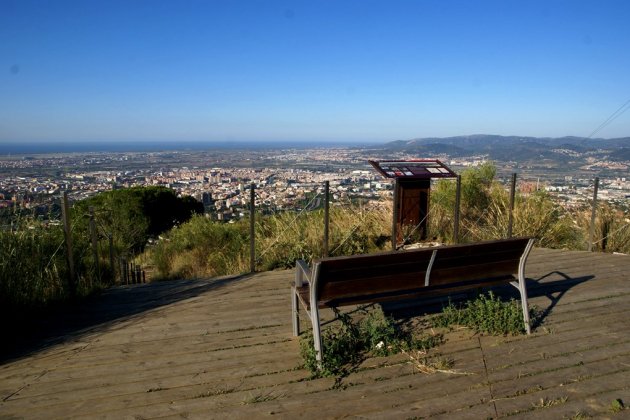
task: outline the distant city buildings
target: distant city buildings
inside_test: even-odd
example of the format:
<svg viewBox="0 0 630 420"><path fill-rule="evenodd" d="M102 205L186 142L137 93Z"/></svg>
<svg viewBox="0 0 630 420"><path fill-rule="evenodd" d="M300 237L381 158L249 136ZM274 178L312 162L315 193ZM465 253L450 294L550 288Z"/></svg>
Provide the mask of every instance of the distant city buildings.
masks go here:
<svg viewBox="0 0 630 420"><path fill-rule="evenodd" d="M367 205L376 205L392 196L392 184L369 167L367 162L375 151L352 148L316 149L233 152L216 156L211 152L203 153L165 152L161 153L79 154L17 158L0 157L0 208L32 208L49 205L58 200L61 193L67 191L72 201L81 200L102 191L139 186L162 186L173 189L181 196L189 195L203 203L208 215L218 220L230 220L242 217L248 212L250 184L255 187L255 205L267 212L301 209L308 205L312 208L320 207L324 181L329 181L332 202L348 202L359 199ZM576 175L554 168L533 168L511 162L495 163L507 187L509 172L519 172L518 188L521 193L527 194L544 189L566 207L572 207L592 197L593 174L598 170L616 171L623 176L602 178L600 184L600 198L610 201L625 201L630 195L630 183L625 176L629 165L603 161L592 161ZM451 159L447 156L438 156L456 171L486 163L486 156ZM402 153L395 153L386 157L392 159L408 159L417 157Z"/></svg>

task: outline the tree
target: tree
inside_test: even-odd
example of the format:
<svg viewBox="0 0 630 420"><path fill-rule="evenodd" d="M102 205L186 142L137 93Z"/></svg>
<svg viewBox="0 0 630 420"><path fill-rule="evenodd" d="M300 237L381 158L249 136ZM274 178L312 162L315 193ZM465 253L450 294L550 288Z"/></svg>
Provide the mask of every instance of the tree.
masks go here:
<svg viewBox="0 0 630 420"><path fill-rule="evenodd" d="M89 207L94 207L95 218L102 231L112 234L116 247L121 250L136 252L142 251L149 238L154 237L190 219L193 214L203 214L203 204L191 197L178 198L174 191L168 188L151 186L108 191L79 202L74 206L74 219L80 229L87 229L87 217L89 213Z"/></svg>

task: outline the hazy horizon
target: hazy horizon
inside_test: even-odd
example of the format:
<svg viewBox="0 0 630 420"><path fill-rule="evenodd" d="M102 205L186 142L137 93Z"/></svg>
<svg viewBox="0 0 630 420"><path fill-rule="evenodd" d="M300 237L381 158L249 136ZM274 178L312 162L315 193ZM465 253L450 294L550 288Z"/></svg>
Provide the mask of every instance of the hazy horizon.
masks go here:
<svg viewBox="0 0 630 420"><path fill-rule="evenodd" d="M416 137L412 139L393 139L381 142L375 141L352 141L330 140L326 141L316 140L288 140L266 141L259 140L227 141L191 140L186 141L172 140L150 140L132 141L114 140L110 141L100 140L87 142L78 140L74 141L30 141L22 142L12 141L0 142L0 155L50 154L55 153L128 152L148 152L171 151L204 150L232 150L245 149L249 150L264 149L338 147L378 147L394 141L408 141L422 138ZM496 136L492 134L471 134L455 136L441 137L441 139L476 136ZM533 137L541 139L586 138L578 136L547 137ZM595 142L616 139L614 138L592 138L588 140ZM523 136L513 135L504 137L521 137L526 138L531 136Z"/></svg>

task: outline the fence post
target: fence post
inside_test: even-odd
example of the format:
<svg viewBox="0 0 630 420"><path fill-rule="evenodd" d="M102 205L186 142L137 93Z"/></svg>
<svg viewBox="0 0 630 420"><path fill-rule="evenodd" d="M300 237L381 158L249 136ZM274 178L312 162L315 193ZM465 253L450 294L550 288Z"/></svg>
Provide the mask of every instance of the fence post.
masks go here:
<svg viewBox="0 0 630 420"><path fill-rule="evenodd" d="M69 280L70 294L75 296L76 290L76 280L74 263L72 245L71 227L69 217L69 209L67 191L64 191L62 198L62 215L64 231L64 236L66 247L66 256L69 272Z"/></svg>
<svg viewBox="0 0 630 420"><path fill-rule="evenodd" d="M113 234L111 232L108 234L109 252L109 258L110 266L112 274L112 283L116 283L116 272L114 260L113 238Z"/></svg>
<svg viewBox="0 0 630 420"><path fill-rule="evenodd" d="M592 211L590 225L589 236L588 251L592 253L593 247L594 236L595 228L595 224L597 204L597 198L599 182L599 177L596 177L595 180L593 194Z"/></svg>
<svg viewBox="0 0 630 420"><path fill-rule="evenodd" d="M255 186L252 182L250 189L250 272L253 273L255 272Z"/></svg>
<svg viewBox="0 0 630 420"><path fill-rule="evenodd" d="M329 181L325 181L324 216L324 232L323 257L327 257L329 253L329 185Z"/></svg>
<svg viewBox="0 0 630 420"><path fill-rule="evenodd" d="M392 245L392 250L395 251L397 250L397 226L399 215L399 207L398 203L399 199L399 180L400 179L396 178L394 183L393 206L392 234L392 239L391 237Z"/></svg>
<svg viewBox="0 0 630 420"><path fill-rule="evenodd" d="M461 175L457 175L456 182L456 194L455 201L454 218L453 243L459 243L459 235L460 213L461 189Z"/></svg>
<svg viewBox="0 0 630 420"><path fill-rule="evenodd" d="M121 270L121 283L123 283L127 286L129 284L128 280L127 271L127 264L126 259L127 258L124 257L120 258Z"/></svg>
<svg viewBox="0 0 630 420"><path fill-rule="evenodd" d="M94 207L90 206L89 209L89 226L91 239L93 256L95 268L95 273L97 277L100 284L101 278L98 253L98 246L97 231L94 216Z"/></svg>
<svg viewBox="0 0 630 420"><path fill-rule="evenodd" d="M510 238L512 237L513 223L513 212L515 203L516 181L517 173L512 173L511 185L510 194L509 215L508 228L507 237Z"/></svg>

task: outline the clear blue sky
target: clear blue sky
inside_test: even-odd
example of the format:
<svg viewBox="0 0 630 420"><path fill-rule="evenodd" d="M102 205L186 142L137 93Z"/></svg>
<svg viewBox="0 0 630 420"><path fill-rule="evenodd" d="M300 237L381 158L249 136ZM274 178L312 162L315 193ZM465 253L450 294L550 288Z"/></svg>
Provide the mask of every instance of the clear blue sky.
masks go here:
<svg viewBox="0 0 630 420"><path fill-rule="evenodd" d="M541 136L588 135L630 97L630 1L444 1L340 1L256 1L52 0L48 1L0 0L0 141L276 140L386 141L431 136L448 136L480 133ZM625 113L597 135L605 138L630 136L630 112Z"/></svg>

